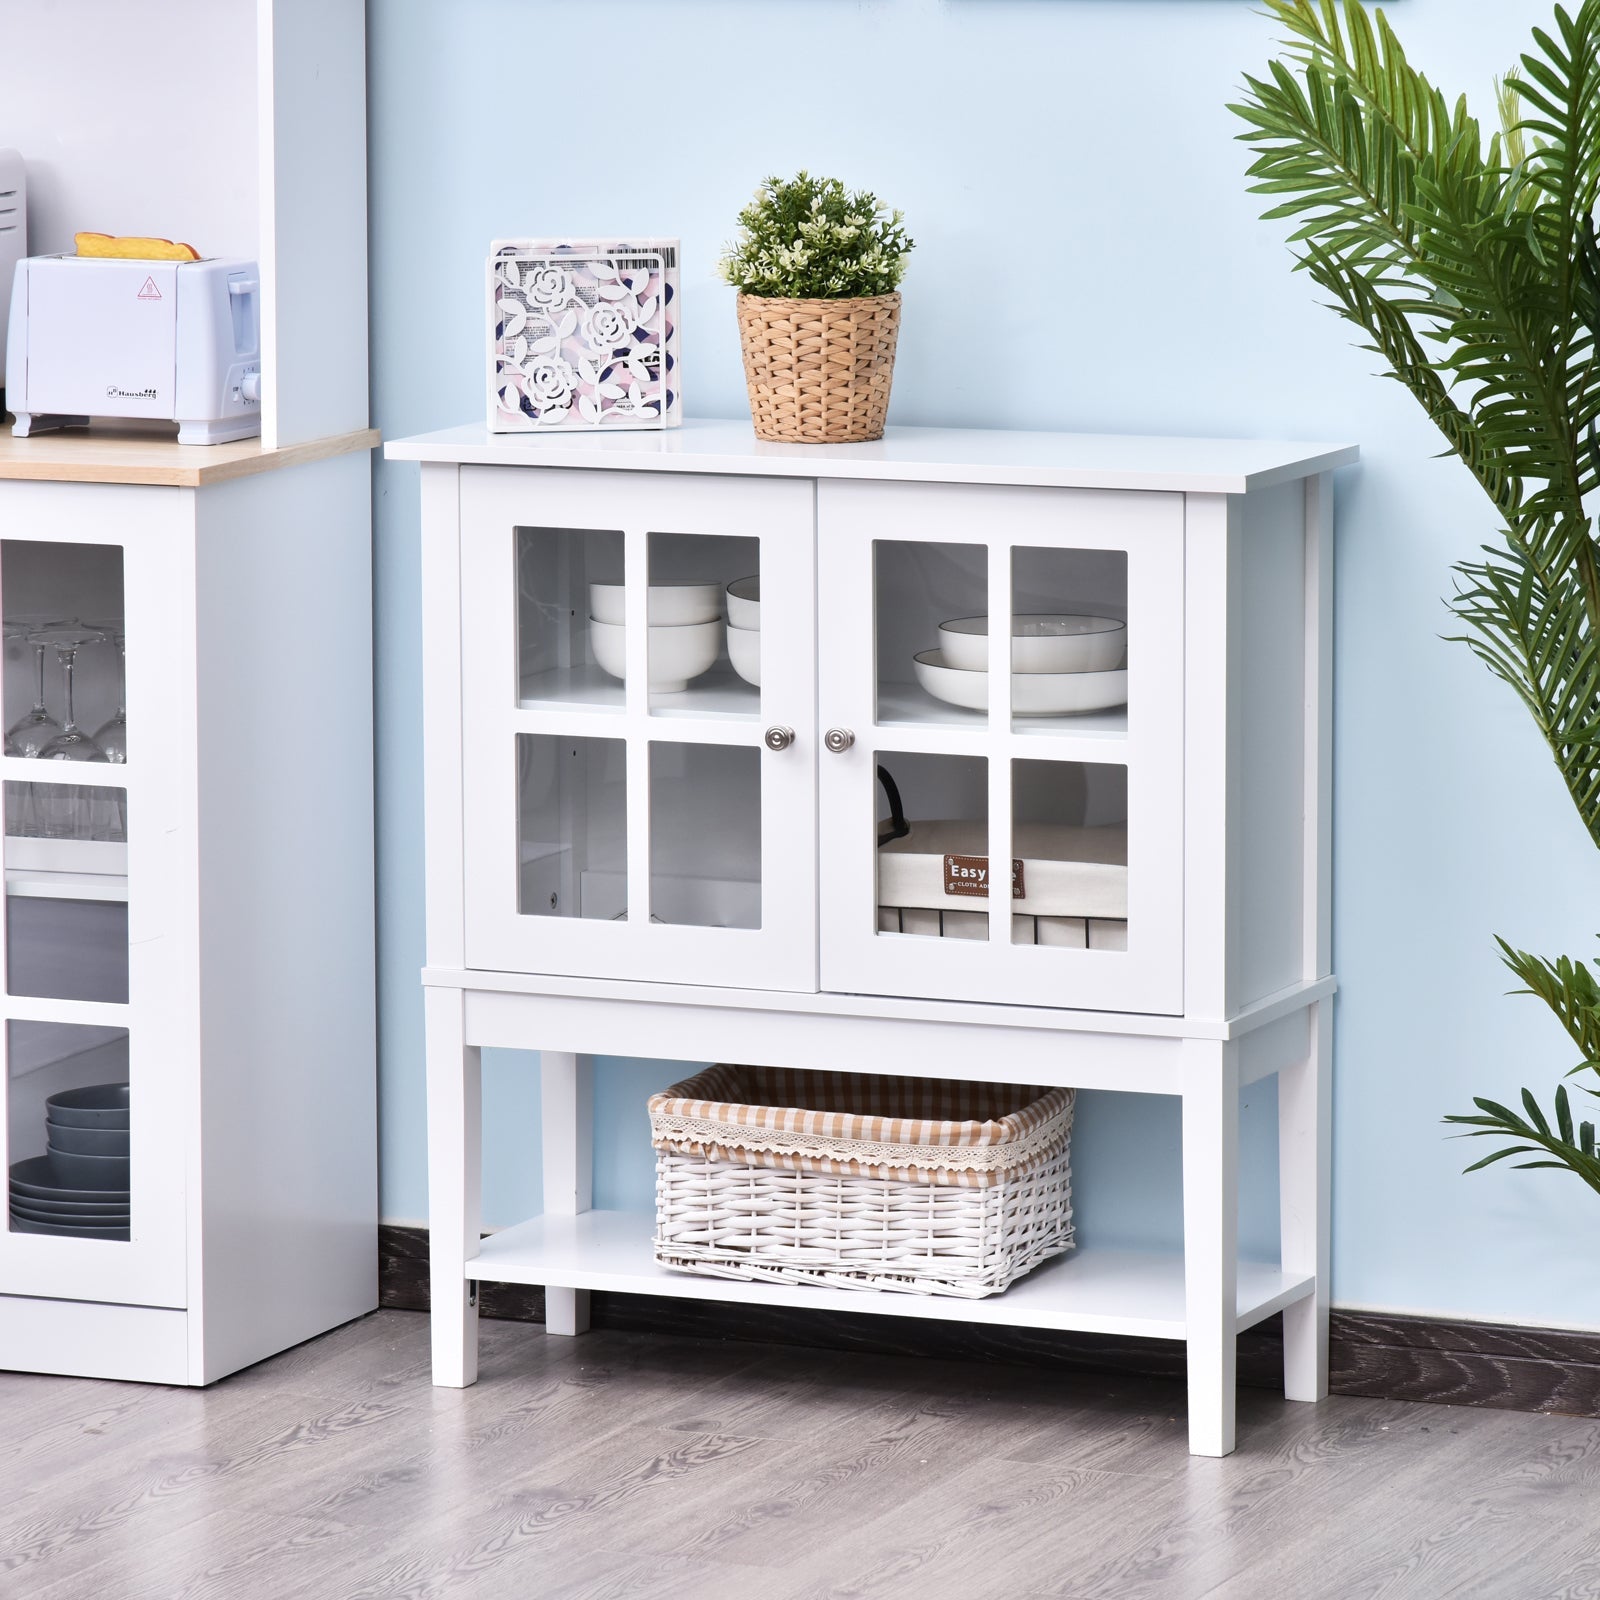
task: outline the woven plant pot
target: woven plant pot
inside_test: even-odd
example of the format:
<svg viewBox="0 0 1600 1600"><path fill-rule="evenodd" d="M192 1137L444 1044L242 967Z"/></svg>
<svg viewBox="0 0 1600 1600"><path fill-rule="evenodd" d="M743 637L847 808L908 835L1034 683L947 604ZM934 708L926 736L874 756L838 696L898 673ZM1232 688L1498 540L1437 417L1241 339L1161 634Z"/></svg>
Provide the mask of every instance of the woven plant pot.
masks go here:
<svg viewBox="0 0 1600 1600"><path fill-rule="evenodd" d="M846 299L780 299L739 294L737 308L747 386L756 436L762 440L827 444L870 441L882 437L892 381L901 303L899 292L881 296Z"/></svg>

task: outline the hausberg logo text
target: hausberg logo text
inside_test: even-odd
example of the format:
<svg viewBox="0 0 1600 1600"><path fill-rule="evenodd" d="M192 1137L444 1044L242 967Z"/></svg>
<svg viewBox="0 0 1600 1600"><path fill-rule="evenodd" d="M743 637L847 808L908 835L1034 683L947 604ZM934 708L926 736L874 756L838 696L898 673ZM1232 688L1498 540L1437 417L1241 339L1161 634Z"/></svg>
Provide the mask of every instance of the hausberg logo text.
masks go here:
<svg viewBox="0 0 1600 1600"><path fill-rule="evenodd" d="M157 398L157 390L152 387L136 390L129 390L113 385L108 385L106 390L107 398L119 399L153 400Z"/></svg>

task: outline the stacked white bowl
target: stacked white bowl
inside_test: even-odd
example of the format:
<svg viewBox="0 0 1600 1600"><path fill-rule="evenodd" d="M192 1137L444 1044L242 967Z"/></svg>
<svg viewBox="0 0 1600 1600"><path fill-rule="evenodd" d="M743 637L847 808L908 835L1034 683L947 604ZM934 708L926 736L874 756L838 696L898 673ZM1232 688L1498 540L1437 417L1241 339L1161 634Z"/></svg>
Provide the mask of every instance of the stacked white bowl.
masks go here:
<svg viewBox="0 0 1600 1600"><path fill-rule="evenodd" d="M729 658L737 674L755 687L760 685L760 580L758 574L734 580L726 589Z"/></svg>
<svg viewBox="0 0 1600 1600"><path fill-rule="evenodd" d="M1104 709L1127 703L1126 624L1117 618L1077 615L1014 615L1011 622L1012 710L1021 715L1060 715ZM929 694L947 703L982 711L988 705L989 618L982 615L948 620L939 625L940 648L917 653L913 659L917 680Z"/></svg>
<svg viewBox="0 0 1600 1600"><path fill-rule="evenodd" d="M659 693L677 692L710 669L719 657L722 642L721 587L716 583L650 585L647 598L649 688ZM624 586L618 582L589 584L589 635L596 663L609 675L620 680L625 677L626 642Z"/></svg>

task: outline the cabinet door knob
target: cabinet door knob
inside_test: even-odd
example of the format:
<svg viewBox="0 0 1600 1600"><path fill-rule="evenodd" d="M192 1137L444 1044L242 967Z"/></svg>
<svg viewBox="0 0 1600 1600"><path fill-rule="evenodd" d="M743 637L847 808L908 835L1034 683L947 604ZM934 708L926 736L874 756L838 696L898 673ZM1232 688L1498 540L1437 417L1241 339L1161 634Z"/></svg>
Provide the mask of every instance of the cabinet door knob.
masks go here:
<svg viewBox="0 0 1600 1600"><path fill-rule="evenodd" d="M838 728L827 730L824 741L826 748L833 753L842 753L852 747L855 741L855 736L851 730Z"/></svg>
<svg viewBox="0 0 1600 1600"><path fill-rule="evenodd" d="M793 728L777 725L767 729L764 736L764 741L769 750L782 751L788 748L794 742L795 736Z"/></svg>

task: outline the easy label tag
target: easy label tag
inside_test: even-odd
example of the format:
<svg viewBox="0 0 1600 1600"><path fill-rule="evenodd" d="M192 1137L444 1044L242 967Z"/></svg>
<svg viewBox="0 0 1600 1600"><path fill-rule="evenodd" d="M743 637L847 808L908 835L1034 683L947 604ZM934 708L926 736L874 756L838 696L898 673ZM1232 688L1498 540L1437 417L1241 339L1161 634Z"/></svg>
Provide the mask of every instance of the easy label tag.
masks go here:
<svg viewBox="0 0 1600 1600"><path fill-rule="evenodd" d="M989 893L989 861L987 856L945 854L944 859L944 892L947 896L987 898ZM1024 862L1020 859L1012 859L1012 893L1014 899L1025 898Z"/></svg>

